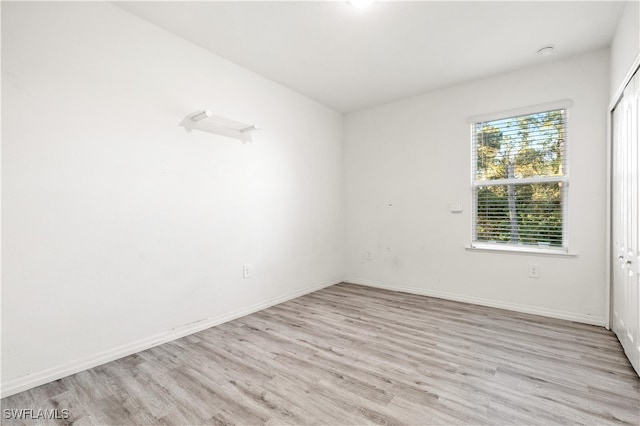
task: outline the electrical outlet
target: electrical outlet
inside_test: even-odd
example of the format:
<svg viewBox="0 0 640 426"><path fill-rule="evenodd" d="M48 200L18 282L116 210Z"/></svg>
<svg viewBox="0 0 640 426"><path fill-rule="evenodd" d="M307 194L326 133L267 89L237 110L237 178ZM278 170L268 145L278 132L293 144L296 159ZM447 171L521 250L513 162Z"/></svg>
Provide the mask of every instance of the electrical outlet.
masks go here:
<svg viewBox="0 0 640 426"><path fill-rule="evenodd" d="M373 260L373 253L371 251L367 251L366 254L366 259L369 260Z"/></svg>
<svg viewBox="0 0 640 426"><path fill-rule="evenodd" d="M534 278L539 278L540 276L540 269L539 264L530 263L528 266L529 277Z"/></svg>
<svg viewBox="0 0 640 426"><path fill-rule="evenodd" d="M251 266L247 264L244 264L243 267L243 279L246 279L251 278Z"/></svg>

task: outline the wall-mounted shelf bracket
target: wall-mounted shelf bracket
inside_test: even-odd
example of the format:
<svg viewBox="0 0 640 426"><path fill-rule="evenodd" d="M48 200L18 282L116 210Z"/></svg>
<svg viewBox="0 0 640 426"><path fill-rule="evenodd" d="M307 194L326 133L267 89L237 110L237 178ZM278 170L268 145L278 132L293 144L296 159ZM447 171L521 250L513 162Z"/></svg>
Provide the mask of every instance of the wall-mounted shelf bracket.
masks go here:
<svg viewBox="0 0 640 426"><path fill-rule="evenodd" d="M259 129L256 125L240 122L212 114L209 110L203 110L197 111L188 115L181 121L180 125L188 131L195 129L201 131L212 133L240 140L244 142L252 142L252 133Z"/></svg>

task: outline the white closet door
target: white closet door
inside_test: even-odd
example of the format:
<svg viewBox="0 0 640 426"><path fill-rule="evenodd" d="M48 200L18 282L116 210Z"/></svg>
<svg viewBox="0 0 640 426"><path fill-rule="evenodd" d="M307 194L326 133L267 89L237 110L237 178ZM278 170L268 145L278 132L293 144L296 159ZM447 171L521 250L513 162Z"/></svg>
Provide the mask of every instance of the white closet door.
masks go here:
<svg viewBox="0 0 640 426"><path fill-rule="evenodd" d="M639 137L640 107L640 73L636 73L626 88L622 98L613 112L613 140L612 211L613 227L612 231L613 257L613 328L635 370L640 374L640 215L640 179L639 166L640 162Z"/></svg>

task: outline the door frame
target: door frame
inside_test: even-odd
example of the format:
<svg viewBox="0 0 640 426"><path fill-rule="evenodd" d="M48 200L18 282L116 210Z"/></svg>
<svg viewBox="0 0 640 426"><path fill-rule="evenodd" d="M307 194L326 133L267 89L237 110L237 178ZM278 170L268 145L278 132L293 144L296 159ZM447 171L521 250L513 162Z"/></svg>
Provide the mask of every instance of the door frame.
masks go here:
<svg viewBox="0 0 640 426"><path fill-rule="evenodd" d="M612 317L613 313L612 305L613 301L612 294L613 269L612 248L613 241L612 234L612 211L613 205L612 201L613 191L612 187L613 183L612 175L613 171L613 132L612 119L614 110L622 98L624 90L629 83L636 72L640 70L640 54L638 54L626 74L622 82L614 94L608 107L607 122L607 166L606 199L606 247L605 254L606 258L605 267L605 328L611 331L613 321Z"/></svg>

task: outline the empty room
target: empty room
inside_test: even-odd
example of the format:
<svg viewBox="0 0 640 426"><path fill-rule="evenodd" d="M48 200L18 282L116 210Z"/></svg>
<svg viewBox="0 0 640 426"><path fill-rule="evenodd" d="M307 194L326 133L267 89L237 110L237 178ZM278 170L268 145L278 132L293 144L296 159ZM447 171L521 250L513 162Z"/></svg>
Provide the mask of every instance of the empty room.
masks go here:
<svg viewBox="0 0 640 426"><path fill-rule="evenodd" d="M2 268L1 273L1 423L8 425L640 425L640 417L640 1L353 1L80 1L1 1Z"/></svg>

